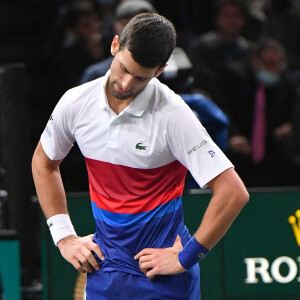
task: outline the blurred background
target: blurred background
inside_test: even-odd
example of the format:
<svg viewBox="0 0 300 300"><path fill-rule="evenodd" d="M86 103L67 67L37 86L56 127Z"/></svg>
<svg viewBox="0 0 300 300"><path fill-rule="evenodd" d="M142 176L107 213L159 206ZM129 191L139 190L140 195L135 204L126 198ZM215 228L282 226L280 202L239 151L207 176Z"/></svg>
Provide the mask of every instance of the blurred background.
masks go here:
<svg viewBox="0 0 300 300"><path fill-rule="evenodd" d="M228 1L206 0L42 0L1 0L0 5L0 212L1 240L17 240L20 244L20 285L23 299L39 299L42 288L41 253L41 213L35 194L31 173L31 157L54 107L66 90L105 74L111 63L110 44L115 34L119 34L133 14L153 9L173 22L178 33L177 46L170 59L168 66L159 79L181 95L190 106L211 135L232 161L248 188L261 187L300 187L300 0L234 0ZM75 144L70 154L61 165L61 171L67 192L88 192L88 183L84 160ZM186 189L199 188L188 174Z"/></svg>

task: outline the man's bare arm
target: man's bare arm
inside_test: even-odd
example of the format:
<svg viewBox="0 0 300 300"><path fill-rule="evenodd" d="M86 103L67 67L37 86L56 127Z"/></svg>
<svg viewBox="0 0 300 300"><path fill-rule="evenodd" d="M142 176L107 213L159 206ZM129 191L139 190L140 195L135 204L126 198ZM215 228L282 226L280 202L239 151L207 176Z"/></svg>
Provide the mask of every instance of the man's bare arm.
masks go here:
<svg viewBox="0 0 300 300"><path fill-rule="evenodd" d="M33 177L39 202L43 211L45 215L46 219L48 219L54 215L59 214L68 214L67 205L65 193L60 173L59 166L62 160L50 160L44 151L40 142L39 143L34 153L32 161L32 167Z"/></svg>
<svg viewBox="0 0 300 300"><path fill-rule="evenodd" d="M55 160L50 160L43 150L41 143L39 143L34 153L32 161L32 171L37 194L41 207L47 219L56 215L63 214L68 214L66 196L59 168L61 160L53 161ZM91 235L81 238L75 235L69 235L59 241L57 245L63 257L75 267L78 271L83 273L87 271L92 273L93 269L99 270L99 265L93 254L94 251L100 259L104 259L103 254L98 245L93 242L93 236Z"/></svg>
<svg viewBox="0 0 300 300"><path fill-rule="evenodd" d="M225 234L244 206L248 201L249 195L242 181L233 168L230 168L212 180L208 185L213 192L213 195L205 213L200 226L195 234L195 237L198 242L210 250Z"/></svg>

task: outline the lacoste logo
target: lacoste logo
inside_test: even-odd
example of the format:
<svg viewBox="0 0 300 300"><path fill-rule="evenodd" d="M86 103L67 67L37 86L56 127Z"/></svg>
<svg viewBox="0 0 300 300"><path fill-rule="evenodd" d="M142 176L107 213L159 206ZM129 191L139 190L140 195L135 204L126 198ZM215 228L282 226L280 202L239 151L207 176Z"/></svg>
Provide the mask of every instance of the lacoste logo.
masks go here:
<svg viewBox="0 0 300 300"><path fill-rule="evenodd" d="M136 149L141 150L147 150L147 146L143 146L142 143L142 142L138 143L137 143L135 147Z"/></svg>
<svg viewBox="0 0 300 300"><path fill-rule="evenodd" d="M295 212L295 216L293 215L291 215L288 219L288 221L291 225L295 235L296 241L299 247L300 247L300 209L299 209Z"/></svg>
<svg viewBox="0 0 300 300"><path fill-rule="evenodd" d="M53 222L52 221L49 225L49 229L50 228L53 226Z"/></svg>

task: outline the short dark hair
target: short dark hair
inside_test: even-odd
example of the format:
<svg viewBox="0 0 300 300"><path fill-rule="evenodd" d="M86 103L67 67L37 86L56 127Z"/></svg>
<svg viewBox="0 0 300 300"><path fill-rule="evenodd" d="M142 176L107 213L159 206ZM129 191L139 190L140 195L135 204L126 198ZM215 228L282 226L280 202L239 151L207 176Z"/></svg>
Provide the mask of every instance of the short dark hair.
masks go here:
<svg viewBox="0 0 300 300"><path fill-rule="evenodd" d="M129 20L135 16L141 13L156 13L155 9L149 1L145 0L127 0L125 1L121 1L118 5L115 10L115 19L119 21L125 19L125 20Z"/></svg>
<svg viewBox="0 0 300 300"><path fill-rule="evenodd" d="M120 37L120 46L119 50L126 48L131 52L133 59L143 67L147 68L162 67L168 60L176 44L176 32L172 23L164 17L155 13L143 13L132 18L123 31Z"/></svg>
<svg viewBox="0 0 300 300"><path fill-rule="evenodd" d="M86 3L81 3L83 4L75 4L70 7L67 11L65 15L65 20L64 20L66 27L71 27L69 28L75 29L76 26L81 17L88 17L93 15L97 15L96 11L94 10L93 6Z"/></svg>
<svg viewBox="0 0 300 300"><path fill-rule="evenodd" d="M264 38L257 43L253 50L254 54L256 57L260 57L265 50L268 49L278 52L283 54L284 57L285 53L285 50L283 45L278 41L274 39L270 38Z"/></svg>
<svg viewBox="0 0 300 300"><path fill-rule="evenodd" d="M214 6L214 15L217 16L225 6L230 5L234 6L239 8L241 13L244 15L244 18L247 14L247 10L248 12L247 6L243 1L239 0L219 0L218 2L217 0Z"/></svg>

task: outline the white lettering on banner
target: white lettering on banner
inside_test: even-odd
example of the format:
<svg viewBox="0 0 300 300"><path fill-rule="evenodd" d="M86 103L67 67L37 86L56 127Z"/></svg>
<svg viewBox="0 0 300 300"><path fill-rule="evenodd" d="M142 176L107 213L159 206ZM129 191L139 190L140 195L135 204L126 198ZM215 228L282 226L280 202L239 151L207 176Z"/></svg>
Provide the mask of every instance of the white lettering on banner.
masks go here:
<svg viewBox="0 0 300 300"><path fill-rule="evenodd" d="M300 257L297 257L296 262L293 258L286 256L282 256L277 258L272 262L271 267L269 262L266 258L262 257L252 258L245 258L244 263L246 264L246 268L247 276L245 280L245 284L254 284L259 282L257 275L259 274L263 283L271 283L274 281L284 284L294 281L298 273L297 281L300 282ZM284 264L287 266L288 272L284 277L280 272L280 267ZM270 266L270 272L268 271Z"/></svg>
<svg viewBox="0 0 300 300"><path fill-rule="evenodd" d="M283 284L288 283L294 280L297 275L297 265L295 261L291 258L289 257L283 256L276 259L275 259L273 263L272 262L271 271L272 277L278 282ZM280 274L280 267L283 263L287 264L289 270L288 274L285 277Z"/></svg>
<svg viewBox="0 0 300 300"><path fill-rule="evenodd" d="M247 278L245 279L245 283L249 284L258 283L259 281L257 277L256 278L256 274L260 274L261 278L264 283L268 283L273 282L273 280L270 276L268 270L269 266L269 262L266 258L260 257L262 258L245 258L244 261L246 263L247 269Z"/></svg>

